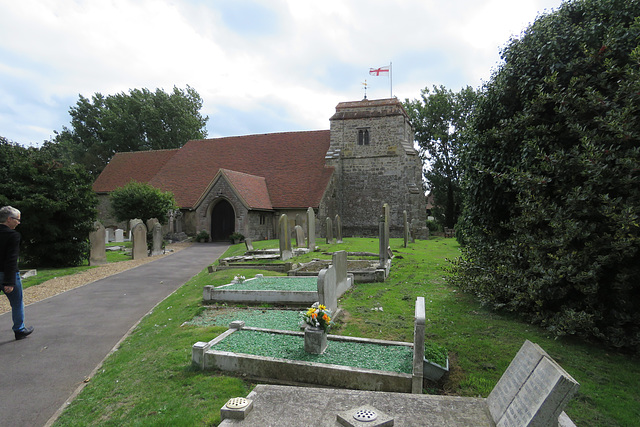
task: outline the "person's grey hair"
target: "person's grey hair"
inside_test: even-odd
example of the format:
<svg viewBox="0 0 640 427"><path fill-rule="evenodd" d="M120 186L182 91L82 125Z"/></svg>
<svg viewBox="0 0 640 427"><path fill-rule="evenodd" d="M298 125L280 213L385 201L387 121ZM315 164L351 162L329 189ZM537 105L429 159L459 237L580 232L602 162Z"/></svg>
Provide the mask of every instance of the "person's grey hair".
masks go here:
<svg viewBox="0 0 640 427"><path fill-rule="evenodd" d="M1 208L0 209L0 223L5 223L9 217L19 217L21 214L19 210L11 206L5 206Z"/></svg>

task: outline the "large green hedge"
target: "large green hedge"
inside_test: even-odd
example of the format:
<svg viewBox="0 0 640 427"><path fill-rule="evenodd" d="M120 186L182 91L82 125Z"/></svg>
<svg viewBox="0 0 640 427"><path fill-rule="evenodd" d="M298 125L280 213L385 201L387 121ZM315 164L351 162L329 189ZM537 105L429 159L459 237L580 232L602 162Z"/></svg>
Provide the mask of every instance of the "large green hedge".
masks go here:
<svg viewBox="0 0 640 427"><path fill-rule="evenodd" d="M538 18L520 38L511 40L503 52L504 62L486 86L475 124L477 137L464 155L465 210L459 227L466 245L463 257L457 266L456 282L477 295L490 306L516 312L560 335L571 334L602 340L614 346L639 351L640 342L640 2L624 0L583 0L564 3L557 11Z"/></svg>

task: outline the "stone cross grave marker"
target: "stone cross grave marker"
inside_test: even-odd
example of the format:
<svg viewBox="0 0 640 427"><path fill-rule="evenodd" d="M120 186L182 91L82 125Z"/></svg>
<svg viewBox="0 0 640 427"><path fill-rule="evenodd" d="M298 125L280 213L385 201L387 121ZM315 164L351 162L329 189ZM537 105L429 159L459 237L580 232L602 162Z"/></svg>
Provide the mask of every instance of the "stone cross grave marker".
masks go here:
<svg viewBox="0 0 640 427"><path fill-rule="evenodd" d="M152 256L158 255L162 254L162 242L163 244L162 227L159 222L155 222L152 232Z"/></svg>
<svg viewBox="0 0 640 427"><path fill-rule="evenodd" d="M335 215L336 239L336 243L343 243L342 236L342 226L341 219L339 215Z"/></svg>
<svg viewBox="0 0 640 427"><path fill-rule="evenodd" d="M305 239L304 232L302 226L298 225L297 224L294 228L295 231L296 245L297 248L301 248L305 246Z"/></svg>
<svg viewBox="0 0 640 427"><path fill-rule="evenodd" d="M286 214L282 214L279 219L279 244L280 254L281 260L289 260L292 256L291 237L289 229L289 225L288 218Z"/></svg>
<svg viewBox="0 0 640 427"><path fill-rule="evenodd" d="M315 214L313 208L309 207L307 211L307 246L310 251L315 251Z"/></svg>
<svg viewBox="0 0 640 427"><path fill-rule="evenodd" d="M134 260L146 258L148 256L147 237L147 230L145 225L140 221L133 227L132 232L132 254Z"/></svg>
<svg viewBox="0 0 640 427"><path fill-rule="evenodd" d="M89 233L90 245L90 254L89 265L101 265L107 263L106 255L105 236L105 228L99 221L95 221L93 231Z"/></svg>
<svg viewBox="0 0 640 427"><path fill-rule="evenodd" d="M333 224L331 218L327 217L326 220L326 243L329 244L333 244Z"/></svg>
<svg viewBox="0 0 640 427"><path fill-rule="evenodd" d="M324 305L335 315L337 308L337 299L336 272L335 268L332 264L328 269L322 269L319 273L317 281L319 303Z"/></svg>

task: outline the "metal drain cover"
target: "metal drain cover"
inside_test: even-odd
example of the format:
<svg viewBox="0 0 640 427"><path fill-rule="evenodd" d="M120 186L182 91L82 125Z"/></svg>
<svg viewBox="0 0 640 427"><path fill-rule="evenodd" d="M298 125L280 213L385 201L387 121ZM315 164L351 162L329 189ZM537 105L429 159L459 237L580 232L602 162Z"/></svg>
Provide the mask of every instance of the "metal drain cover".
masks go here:
<svg viewBox="0 0 640 427"><path fill-rule="evenodd" d="M240 397L236 397L238 398L233 398L228 401L227 400L226 406L227 408L232 409L241 409L245 407L249 404L249 402L246 398Z"/></svg>
<svg viewBox="0 0 640 427"><path fill-rule="evenodd" d="M358 421L363 422L368 422L373 421L377 419L377 414L375 411L368 409L359 409L354 413L353 418Z"/></svg>

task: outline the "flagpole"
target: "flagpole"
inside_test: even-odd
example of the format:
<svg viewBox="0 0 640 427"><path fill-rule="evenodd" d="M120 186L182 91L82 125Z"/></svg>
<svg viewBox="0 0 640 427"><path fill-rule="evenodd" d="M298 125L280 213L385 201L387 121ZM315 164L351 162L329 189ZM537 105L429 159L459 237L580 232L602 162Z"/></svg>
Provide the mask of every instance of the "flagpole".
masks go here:
<svg viewBox="0 0 640 427"><path fill-rule="evenodd" d="M392 87L392 62L390 62L390 71L389 75L390 81L390 97L393 98L392 92L393 94Z"/></svg>

